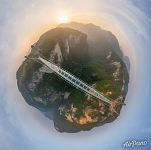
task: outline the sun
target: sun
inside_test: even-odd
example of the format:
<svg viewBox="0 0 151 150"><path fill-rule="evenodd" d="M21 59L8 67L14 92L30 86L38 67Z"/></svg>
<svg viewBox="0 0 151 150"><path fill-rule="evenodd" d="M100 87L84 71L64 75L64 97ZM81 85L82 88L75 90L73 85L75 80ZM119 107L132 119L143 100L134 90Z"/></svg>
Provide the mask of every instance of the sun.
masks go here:
<svg viewBox="0 0 151 150"><path fill-rule="evenodd" d="M67 23L69 21L69 17L67 15L63 15L59 17L58 20L59 23Z"/></svg>

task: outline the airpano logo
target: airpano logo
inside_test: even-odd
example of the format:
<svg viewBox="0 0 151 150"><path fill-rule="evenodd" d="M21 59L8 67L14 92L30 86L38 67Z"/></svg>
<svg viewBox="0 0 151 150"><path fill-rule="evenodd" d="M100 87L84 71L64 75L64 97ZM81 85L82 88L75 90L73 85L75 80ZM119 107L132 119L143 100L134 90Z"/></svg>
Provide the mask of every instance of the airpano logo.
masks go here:
<svg viewBox="0 0 151 150"><path fill-rule="evenodd" d="M138 147L147 146L148 145L148 141L146 140L139 140L141 141L135 140L130 140L132 141L127 141L123 143L123 147L126 148L131 148Z"/></svg>

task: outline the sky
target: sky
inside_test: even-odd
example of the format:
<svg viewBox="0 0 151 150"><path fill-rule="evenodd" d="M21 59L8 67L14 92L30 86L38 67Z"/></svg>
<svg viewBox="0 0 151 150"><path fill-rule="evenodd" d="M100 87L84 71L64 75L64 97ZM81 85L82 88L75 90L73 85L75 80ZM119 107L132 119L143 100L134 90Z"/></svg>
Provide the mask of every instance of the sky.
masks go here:
<svg viewBox="0 0 151 150"><path fill-rule="evenodd" d="M67 0L12 0L0 0L0 84L0 150L34 150L72 150L93 150L120 150L124 149L122 144L126 141L137 140L147 140L148 142L147 146L132 148L139 150L147 150L151 149L151 127L150 108L151 102L150 98L151 82L150 73L151 75L151 49L150 51L151 43L151 30L150 26L151 22L151 0L91 0L73 0L75 1ZM106 30L108 30L115 34L124 53L124 54L128 56L131 64L129 90L126 99L126 107L123 107L120 115L117 120L104 126L95 128L88 132L81 132L72 134L66 133L59 133L54 129L53 122L48 119L36 109L26 104L17 88L16 79L16 72L23 60L25 55L30 52L30 45L38 40L39 36L46 31L60 23L58 18L63 15L69 16L69 21L76 21L86 23L93 23Z"/></svg>

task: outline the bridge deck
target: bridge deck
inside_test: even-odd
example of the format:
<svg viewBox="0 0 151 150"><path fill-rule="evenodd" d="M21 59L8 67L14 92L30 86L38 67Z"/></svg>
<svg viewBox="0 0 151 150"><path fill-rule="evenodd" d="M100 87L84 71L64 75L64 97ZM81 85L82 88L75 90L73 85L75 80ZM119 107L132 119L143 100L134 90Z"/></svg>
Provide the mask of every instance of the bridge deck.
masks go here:
<svg viewBox="0 0 151 150"><path fill-rule="evenodd" d="M78 88L92 96L94 96L94 97L103 101L109 104L113 103L110 100L104 96L98 91L94 89L79 79L73 75L69 73L63 69L48 61L39 56L38 59L44 64L60 76L65 80L67 81L77 88Z"/></svg>

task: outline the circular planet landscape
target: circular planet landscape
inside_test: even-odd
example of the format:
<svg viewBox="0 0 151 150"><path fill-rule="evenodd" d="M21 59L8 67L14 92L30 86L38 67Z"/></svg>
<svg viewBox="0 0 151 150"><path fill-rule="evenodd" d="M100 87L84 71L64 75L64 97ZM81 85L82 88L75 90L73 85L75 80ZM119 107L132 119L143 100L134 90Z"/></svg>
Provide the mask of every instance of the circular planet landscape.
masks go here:
<svg viewBox="0 0 151 150"><path fill-rule="evenodd" d="M74 22L66 24L62 24L55 28L48 31L41 36L38 41L31 46L31 51L17 72L17 81L19 90L27 103L37 108L46 116L54 121L54 127L60 132L77 132L83 130L89 130L97 126L114 121L119 115L125 99L128 90L129 76L128 70L130 70L130 63L128 57L124 56L122 51L119 46L118 40L116 38L111 32L103 30L99 27L93 24L85 24ZM59 76L52 70L45 65L33 59L27 59L29 58L33 58L37 55L40 55L51 62L71 73L79 79L86 83L92 88L97 90L106 97L109 97L115 106L104 103L103 99L99 99L85 92L70 84Z"/></svg>
<svg viewBox="0 0 151 150"><path fill-rule="evenodd" d="M125 149L124 144L133 140L143 142L148 144L139 146L135 145L134 149L149 150L151 139L150 98L151 80L149 76L151 72L150 61L151 53L150 49L151 45L150 41L151 30L150 26L151 22L150 0L140 1L142 0L104 0L82 1L78 0L74 1L64 0L60 1L46 0L36 0L27 1L23 0L5 1L1 1L0 17L1 23L0 30L1 34L0 39L1 43L0 48L0 95L1 99L0 108L0 150L23 150L27 149L32 150L78 150L113 150L121 150ZM83 91L67 81L42 63L34 59L38 56L72 75L109 100L112 105L107 104L103 99L99 99Z"/></svg>

